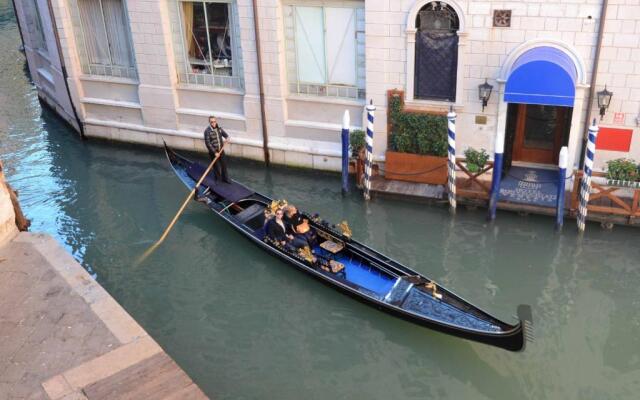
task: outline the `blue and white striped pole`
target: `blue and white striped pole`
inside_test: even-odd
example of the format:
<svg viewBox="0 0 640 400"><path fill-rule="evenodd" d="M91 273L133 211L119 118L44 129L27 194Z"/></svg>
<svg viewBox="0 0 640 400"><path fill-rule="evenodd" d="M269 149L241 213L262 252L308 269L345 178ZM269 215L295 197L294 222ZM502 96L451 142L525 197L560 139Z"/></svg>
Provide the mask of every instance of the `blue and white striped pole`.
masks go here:
<svg viewBox="0 0 640 400"><path fill-rule="evenodd" d="M366 143L366 153L364 177L364 196L365 200L370 200L371 179L372 173L372 160L373 144L374 122L374 116L376 108L373 104L371 100L369 105L366 106L367 116L367 130L365 139Z"/></svg>
<svg viewBox="0 0 640 400"><path fill-rule="evenodd" d="M580 232L584 232L587 213L587 205L589 200L591 188L591 180L595 151L595 144L599 129L596 123L595 117L592 124L589 128L587 145L584 163L584 169L580 189L580 195L577 219L577 227Z"/></svg>
<svg viewBox="0 0 640 400"><path fill-rule="evenodd" d="M455 137L456 131L455 124L457 115L452 108L447 115L448 123L448 199L451 211L455 213L456 205L456 175L455 171L456 165L456 150Z"/></svg>
<svg viewBox="0 0 640 400"><path fill-rule="evenodd" d="M505 137L505 133L503 129L499 129L496 138L494 149L494 161L491 187L489 203L489 210L488 219L492 221L495 220L496 216L497 203L498 201L502 175L503 159Z"/></svg>
<svg viewBox="0 0 640 400"><path fill-rule="evenodd" d="M341 137L342 141L342 193L345 194L348 192L349 167L349 137L350 115L348 110L345 110L343 117L343 121Z"/></svg>
<svg viewBox="0 0 640 400"><path fill-rule="evenodd" d="M566 183L566 173L568 162L568 149L565 145L560 149L559 158L558 185L557 192L556 215L556 223L555 227L558 231L562 229L563 224L564 212L565 197Z"/></svg>

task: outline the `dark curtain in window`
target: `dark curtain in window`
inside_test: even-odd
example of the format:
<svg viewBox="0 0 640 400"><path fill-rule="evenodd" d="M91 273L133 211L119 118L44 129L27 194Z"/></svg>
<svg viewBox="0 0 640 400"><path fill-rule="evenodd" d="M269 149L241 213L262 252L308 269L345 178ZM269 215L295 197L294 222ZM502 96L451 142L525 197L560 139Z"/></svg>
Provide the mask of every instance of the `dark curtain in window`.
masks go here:
<svg viewBox="0 0 640 400"><path fill-rule="evenodd" d="M457 59L458 37L455 32L438 32L418 31L416 35L415 64L415 81L414 96L419 99L427 99L451 101L455 101L457 72Z"/></svg>

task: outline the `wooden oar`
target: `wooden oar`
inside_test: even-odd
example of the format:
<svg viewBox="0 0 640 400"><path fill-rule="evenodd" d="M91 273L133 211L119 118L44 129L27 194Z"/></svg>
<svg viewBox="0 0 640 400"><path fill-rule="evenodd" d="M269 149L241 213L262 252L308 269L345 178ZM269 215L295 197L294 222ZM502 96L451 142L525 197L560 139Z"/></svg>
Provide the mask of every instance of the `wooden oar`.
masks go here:
<svg viewBox="0 0 640 400"><path fill-rule="evenodd" d="M226 142L224 142L219 150L218 155L214 158L187 197L178 211L157 242L156 242L148 249L143 253L141 257L137 260L135 264L136 266L143 262L165 239L192 198L205 178L209 173L215 164L222 154Z"/></svg>

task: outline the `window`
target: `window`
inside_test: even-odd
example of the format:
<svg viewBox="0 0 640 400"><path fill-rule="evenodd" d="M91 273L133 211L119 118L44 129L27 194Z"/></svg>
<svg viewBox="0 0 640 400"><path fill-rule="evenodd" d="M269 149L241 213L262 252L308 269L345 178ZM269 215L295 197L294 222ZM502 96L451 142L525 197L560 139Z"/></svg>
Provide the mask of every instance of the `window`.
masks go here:
<svg viewBox="0 0 640 400"><path fill-rule="evenodd" d="M458 58L458 36L459 22L457 14L450 6L442 2L434 1L425 5L419 12L416 19L415 64L414 97L418 99L448 101L453 102L456 98L456 89Z"/></svg>
<svg viewBox="0 0 640 400"><path fill-rule="evenodd" d="M364 8L308 6L289 5L284 7L285 36L286 40L287 72L290 93L309 95L363 99L365 94L364 19Z"/></svg>
<svg viewBox="0 0 640 400"><path fill-rule="evenodd" d="M136 78L133 50L131 43L131 37L125 7L122 0L78 0L83 44L84 48L83 72L92 75L101 75L131 78Z"/></svg>
<svg viewBox="0 0 640 400"><path fill-rule="evenodd" d="M27 24L27 30L34 49L37 49L46 51L47 47L43 29L42 19L37 4L37 0L29 0L25 2L24 10L26 15Z"/></svg>
<svg viewBox="0 0 640 400"><path fill-rule="evenodd" d="M236 89L243 89L243 84L237 30L235 3L204 1L195 2L191 1L180 1L182 42L184 59L184 71L181 75L181 81L185 83L215 86Z"/></svg>

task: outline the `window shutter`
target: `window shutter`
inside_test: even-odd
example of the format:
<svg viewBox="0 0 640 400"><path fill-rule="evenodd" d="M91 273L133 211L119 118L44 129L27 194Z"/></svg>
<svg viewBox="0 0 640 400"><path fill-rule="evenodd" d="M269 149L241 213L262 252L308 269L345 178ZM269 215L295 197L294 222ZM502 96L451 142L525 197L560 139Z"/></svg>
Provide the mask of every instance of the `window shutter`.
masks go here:
<svg viewBox="0 0 640 400"><path fill-rule="evenodd" d="M86 50L89 63L94 64L101 64L106 65L110 64L110 57L107 36L105 29L104 21L102 15L101 5L99 1L91 0L79 0L78 3L80 13L82 28L84 35Z"/></svg>
<svg viewBox="0 0 640 400"><path fill-rule="evenodd" d="M298 80L301 82L323 84L326 80L325 62L324 41L324 19L322 7L299 7L295 6L295 18L296 55L298 60L305 60L298 63Z"/></svg>
<svg viewBox="0 0 640 400"><path fill-rule="evenodd" d="M457 33L423 32L419 31L416 35L415 62L415 97L419 99L429 99L453 102L456 98L457 58L458 38Z"/></svg>
<svg viewBox="0 0 640 400"><path fill-rule="evenodd" d="M326 40L328 75L328 84L339 84L356 86L356 26L355 9L351 8L330 8L325 8L326 24Z"/></svg>
<svg viewBox="0 0 640 400"><path fill-rule="evenodd" d="M121 0L102 0L103 11L104 15L104 23L113 65L129 67L134 67L127 20L125 13L124 7Z"/></svg>

